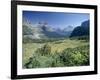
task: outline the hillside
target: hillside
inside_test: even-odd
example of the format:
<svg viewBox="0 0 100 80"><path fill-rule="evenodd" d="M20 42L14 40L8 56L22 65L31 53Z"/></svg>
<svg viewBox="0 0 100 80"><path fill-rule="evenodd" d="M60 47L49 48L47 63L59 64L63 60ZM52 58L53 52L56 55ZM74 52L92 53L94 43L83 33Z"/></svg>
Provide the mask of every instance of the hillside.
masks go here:
<svg viewBox="0 0 100 80"><path fill-rule="evenodd" d="M88 36L89 34L89 28L90 24L89 26L89 20L87 21L82 22L82 24L81 25L76 27L72 32L70 37L83 36Z"/></svg>

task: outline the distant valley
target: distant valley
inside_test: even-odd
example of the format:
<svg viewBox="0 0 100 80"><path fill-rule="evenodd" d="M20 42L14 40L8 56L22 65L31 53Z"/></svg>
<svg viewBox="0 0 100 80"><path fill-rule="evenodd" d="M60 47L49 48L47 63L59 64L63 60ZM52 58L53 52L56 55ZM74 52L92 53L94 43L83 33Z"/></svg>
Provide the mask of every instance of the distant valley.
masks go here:
<svg viewBox="0 0 100 80"><path fill-rule="evenodd" d="M57 38L65 38L79 36L89 35L89 20L82 22L80 26L75 27L71 26L67 26L67 27L63 29L57 28L53 28L47 25L42 24L38 24L35 26L33 26L29 24L23 24L23 36L24 38L35 39L42 39Z"/></svg>

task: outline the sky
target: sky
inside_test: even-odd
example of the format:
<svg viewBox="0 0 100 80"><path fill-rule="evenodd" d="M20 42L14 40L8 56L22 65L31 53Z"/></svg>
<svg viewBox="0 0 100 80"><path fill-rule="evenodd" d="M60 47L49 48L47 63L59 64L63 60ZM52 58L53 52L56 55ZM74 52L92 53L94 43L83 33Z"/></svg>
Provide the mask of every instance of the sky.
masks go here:
<svg viewBox="0 0 100 80"><path fill-rule="evenodd" d="M55 28L59 28L63 29L67 27L67 26L71 26L75 27L80 26L82 22L90 19L90 18L89 14L85 13L69 13L65 12L67 13L61 12L46 12L32 11L23 11L23 15L22 13L23 17L23 19L28 20L31 24L35 25L39 23L40 22L44 22L48 23L49 26Z"/></svg>

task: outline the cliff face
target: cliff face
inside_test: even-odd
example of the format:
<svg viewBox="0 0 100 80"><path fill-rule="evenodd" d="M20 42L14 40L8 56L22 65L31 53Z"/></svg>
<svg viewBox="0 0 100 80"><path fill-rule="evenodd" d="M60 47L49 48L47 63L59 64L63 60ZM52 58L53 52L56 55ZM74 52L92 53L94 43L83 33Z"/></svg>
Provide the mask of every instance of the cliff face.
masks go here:
<svg viewBox="0 0 100 80"><path fill-rule="evenodd" d="M89 20L87 21L82 22L81 26L76 27L72 32L70 37L81 36L89 35L89 28L90 24L89 26Z"/></svg>

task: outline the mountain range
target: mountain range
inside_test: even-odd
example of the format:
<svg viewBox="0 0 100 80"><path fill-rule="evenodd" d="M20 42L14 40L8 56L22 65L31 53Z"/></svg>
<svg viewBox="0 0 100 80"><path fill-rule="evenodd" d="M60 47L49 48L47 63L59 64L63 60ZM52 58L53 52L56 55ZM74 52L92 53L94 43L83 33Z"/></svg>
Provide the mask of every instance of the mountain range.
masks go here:
<svg viewBox="0 0 100 80"><path fill-rule="evenodd" d="M60 38L69 37L74 28L71 26L69 26L63 29L57 28L53 28L47 25L39 25L35 26L27 25L23 25L23 33L24 37L28 37L34 39L40 39L44 38L42 39L47 38Z"/></svg>
<svg viewBox="0 0 100 80"><path fill-rule="evenodd" d="M62 38L73 37L78 36L89 35L89 20L82 22L80 26L75 27L71 26L67 26L67 27L63 29L57 28L53 28L47 25L41 25L39 24L35 26L33 26L29 24L25 25L24 23L23 26L23 37L27 37L33 39L39 39L54 38Z"/></svg>

